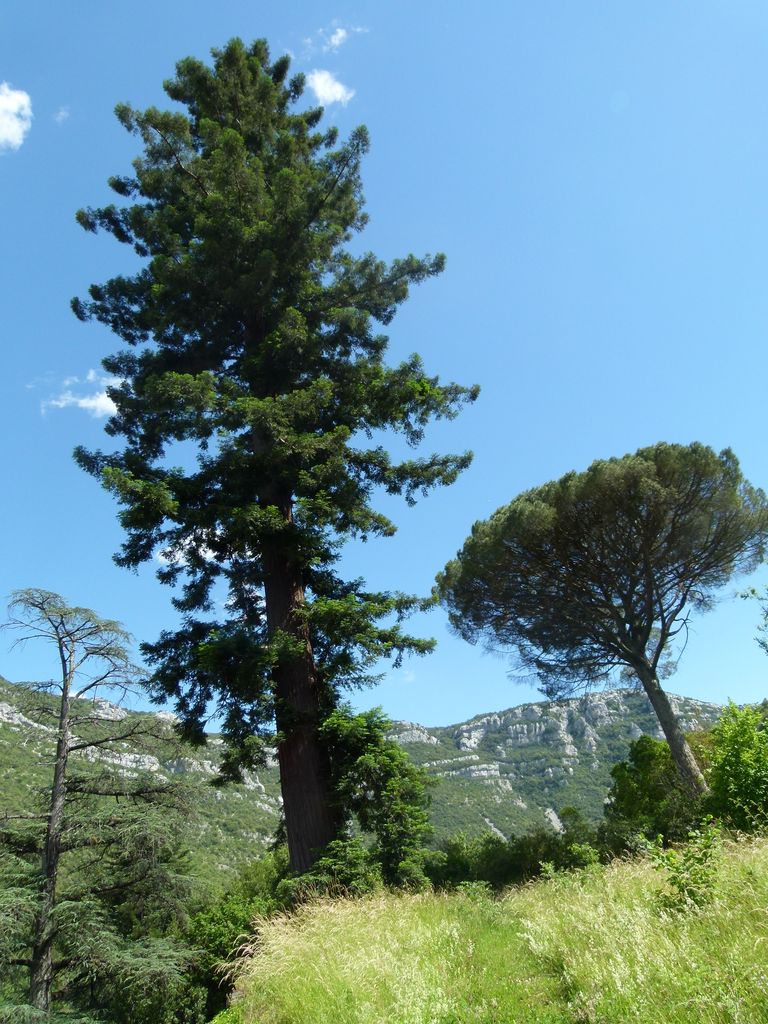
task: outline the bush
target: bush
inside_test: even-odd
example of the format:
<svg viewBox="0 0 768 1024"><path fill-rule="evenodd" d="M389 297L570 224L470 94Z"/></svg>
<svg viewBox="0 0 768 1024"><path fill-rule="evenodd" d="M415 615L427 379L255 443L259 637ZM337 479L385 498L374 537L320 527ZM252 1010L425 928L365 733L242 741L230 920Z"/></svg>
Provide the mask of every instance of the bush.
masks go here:
<svg viewBox="0 0 768 1024"><path fill-rule="evenodd" d="M208 1018L224 1008L231 986L222 969L252 932L254 918L267 916L281 907L277 894L279 883L286 870L287 857L284 850L277 850L244 867L234 885L206 907L193 915L185 932L185 939L196 951L195 963L191 974L193 981L204 989L206 994L206 1011Z"/></svg>
<svg viewBox="0 0 768 1024"><path fill-rule="evenodd" d="M564 829L562 834L549 827L534 829L520 836L512 836L507 840L493 833L471 838L461 833L444 842L439 850L429 853L425 860L425 872L436 887L442 889L454 889L465 883L485 883L497 891L511 885L525 882L541 874L543 864L547 864L549 871L576 868L599 861L599 853L595 846L596 834L578 811L572 808L564 808L560 814Z"/></svg>
<svg viewBox="0 0 768 1024"><path fill-rule="evenodd" d="M643 848L642 837L653 838L661 834L665 843L685 840L687 833L702 819L703 807L700 801L693 800L683 785L673 760L667 743L642 735L631 744L628 759L616 764L611 771L613 782L605 809L604 821L599 830L599 843L606 851L614 854ZM687 737L701 763L708 742L699 734Z"/></svg>
<svg viewBox="0 0 768 1024"><path fill-rule="evenodd" d="M282 906L292 906L319 896L352 896L357 897L379 891L383 886L381 869L374 853L358 837L332 841L326 849L324 856L318 860L310 871L298 876L284 878L277 887L277 896Z"/></svg>
<svg viewBox="0 0 768 1024"><path fill-rule="evenodd" d="M768 822L768 732L764 715L759 708L750 706L739 708L731 702L712 731L714 746L709 777L711 791L708 801L709 809L733 827L745 831L753 831L765 827Z"/></svg>
<svg viewBox="0 0 768 1024"><path fill-rule="evenodd" d="M714 897L718 854L720 849L721 829L709 819L703 825L701 829L690 830L686 843L677 849L664 849L660 835L651 850L651 860L655 867L664 873L667 890L661 893L659 898L662 908L672 911L681 911L701 908Z"/></svg>

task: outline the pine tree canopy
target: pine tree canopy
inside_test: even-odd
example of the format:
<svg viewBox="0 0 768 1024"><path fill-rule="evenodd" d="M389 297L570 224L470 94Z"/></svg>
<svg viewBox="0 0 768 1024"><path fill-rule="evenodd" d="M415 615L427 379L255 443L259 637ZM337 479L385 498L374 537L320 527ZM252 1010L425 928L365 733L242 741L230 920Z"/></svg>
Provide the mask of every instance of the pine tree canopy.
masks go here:
<svg viewBox="0 0 768 1024"><path fill-rule="evenodd" d="M363 127L339 143L336 128L321 129L322 108L302 106L303 76L290 77L287 55L271 63L267 43L233 41L213 54L212 67L188 57L164 86L174 110L117 108L117 117L143 144L131 175L109 179L122 204L78 212L87 231L105 230L139 254L141 270L91 287L89 300L72 302L77 317L106 323L127 345L103 364L120 382L109 391L117 409L105 429L123 445L111 453L76 451L77 461L116 495L126 538L116 561L131 569L161 553L160 581L179 586L173 599L183 623L143 649L154 668L157 697L173 697L190 735L200 735L213 700L240 762L252 761L276 717L289 839L291 828L286 782L294 742L302 776L324 770L301 760L323 714L337 703L339 688L368 683L379 658L427 651L431 643L405 634L399 621L422 602L398 593L369 593L360 580L343 580L335 568L341 545L349 539L391 535L396 528L372 503L378 488L412 502L435 486L450 484L471 459L469 454L394 459L378 440L384 430L395 430L416 448L430 419L453 417L478 390L439 382L415 355L396 367L385 364L387 337L381 333L414 285L441 272L443 256L382 261L370 253L355 256L347 246L366 224L359 168L369 142ZM227 613L213 614L216 584L226 586Z"/></svg>
<svg viewBox="0 0 768 1024"><path fill-rule="evenodd" d="M636 669L646 663L657 672L669 641L685 629L690 610L710 608L714 593L736 573L752 571L762 558L768 526L768 503L763 492L750 486L730 449L717 454L704 444L679 445L661 443L619 458L595 461L584 473L573 472L520 495L486 521L476 523L462 550L438 578L438 589L455 629L466 639L519 653L525 665L537 673L549 697L567 696L582 684L601 680L618 665Z"/></svg>
<svg viewBox="0 0 768 1024"><path fill-rule="evenodd" d="M768 527L768 503L764 494L745 481L736 458L728 448L718 455L708 446L659 443L620 458L596 461L583 473L574 472L522 494L485 521L476 523L461 551L438 578L437 591L457 632L470 641L517 653L523 665L535 672L550 699L570 695L579 688L606 679L615 668L625 667L639 679L654 707L681 773L695 793L705 784L660 683L664 658L675 638L686 632L690 610L710 607L715 592L735 574L752 570L763 558Z"/></svg>

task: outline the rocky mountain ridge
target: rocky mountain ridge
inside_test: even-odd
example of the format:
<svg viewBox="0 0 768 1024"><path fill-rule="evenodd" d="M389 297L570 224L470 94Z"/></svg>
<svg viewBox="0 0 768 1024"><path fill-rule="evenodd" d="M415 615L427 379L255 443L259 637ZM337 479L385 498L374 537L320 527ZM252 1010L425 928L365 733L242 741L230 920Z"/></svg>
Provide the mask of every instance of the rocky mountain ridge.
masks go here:
<svg viewBox="0 0 768 1024"><path fill-rule="evenodd" d="M459 830L474 834L488 829L503 836L548 824L559 828L558 810L574 805L593 821L599 819L610 782L610 768L626 756L631 741L644 733L662 737L653 712L644 694L629 690L611 690L559 702L530 702L446 727L426 727L416 723L393 722L391 734L436 781L432 796L432 817L437 841ZM170 757L162 749L137 751L127 742L122 748L98 755L123 772L147 771L184 777L197 791L196 857L215 871L227 870L263 851L280 818L279 776L275 764L246 776L244 785L213 788L208 783L218 770L222 740L212 735L204 748L186 748ZM28 689L0 679L0 815L28 808L38 787L46 785L46 759L50 757L54 735L52 727L23 714L24 696ZM670 699L687 732L708 727L718 718L720 706L673 695ZM118 721L138 714L101 700L91 707L101 718ZM174 717L162 711L153 717L167 723Z"/></svg>
<svg viewBox="0 0 768 1024"><path fill-rule="evenodd" d="M433 817L438 833L450 832L453 825L474 832L485 827L504 835L548 822L557 828L557 810L573 805L593 821L599 819L610 782L610 768L626 756L630 742L643 734L664 738L646 695L633 689L592 692L584 697L557 701L529 702L503 711L481 714L465 722L442 728L428 728L412 723L395 723L391 735L404 745L414 759L441 781L433 794ZM686 732L704 729L716 722L721 706L671 694L670 700Z"/></svg>

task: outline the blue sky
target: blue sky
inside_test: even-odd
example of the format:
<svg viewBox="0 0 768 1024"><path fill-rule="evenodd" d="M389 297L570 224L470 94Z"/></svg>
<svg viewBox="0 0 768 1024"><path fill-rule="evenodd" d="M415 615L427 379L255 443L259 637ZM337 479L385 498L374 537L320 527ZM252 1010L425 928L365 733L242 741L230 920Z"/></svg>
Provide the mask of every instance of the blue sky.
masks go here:
<svg viewBox="0 0 768 1024"><path fill-rule="evenodd" d="M365 122L373 140L363 173L371 222L361 243L385 258L443 250L449 258L445 275L420 287L390 327L392 360L417 350L440 377L483 386L480 400L456 421L431 430L426 446L436 450L475 450L475 463L457 484L410 509L390 499L381 503L400 525L396 538L350 548L345 565L377 587L428 592L435 574L461 545L472 524L528 487L659 440L733 447L752 483L768 486L765 403L768 324L768 5L743 2L521 2L322 3L134 1L128 6L88 0L75 4L6 0L0 10L0 234L0 331L2 335L2 595L23 586L44 586L123 622L140 641L173 623L168 594L150 568L134 576L111 564L120 539L113 501L71 461L75 444L102 445L105 403L100 360L119 344L103 327L77 323L68 300L109 275L130 270L130 254L108 238L88 236L74 223L75 210L109 200L106 178L126 171L136 145L113 118L114 103L164 104L161 84L183 55L201 56L233 36L268 38L275 55L288 50L343 134ZM354 697L360 708L380 703L391 716L440 725L536 698L533 688L509 682L506 664L450 636L441 611L414 622L415 631L438 638L438 652L390 672L380 688ZM670 689L703 699L749 701L766 697L768 661L753 639L761 616L757 604L732 598L736 583L716 611L697 621ZM12 679L39 678L56 670L48 650L8 651L8 637L0 640L0 673Z"/></svg>

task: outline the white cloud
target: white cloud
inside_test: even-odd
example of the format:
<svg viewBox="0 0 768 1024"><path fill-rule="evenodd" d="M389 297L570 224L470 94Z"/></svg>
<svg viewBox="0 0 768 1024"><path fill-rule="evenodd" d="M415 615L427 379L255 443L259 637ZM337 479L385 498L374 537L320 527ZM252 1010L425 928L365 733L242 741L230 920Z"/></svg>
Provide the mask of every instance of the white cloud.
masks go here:
<svg viewBox="0 0 768 1024"><path fill-rule="evenodd" d="M54 115L54 119L57 124L61 124L65 122L70 116L70 109L66 106L61 106Z"/></svg>
<svg viewBox="0 0 768 1024"><path fill-rule="evenodd" d="M367 28L360 26L341 26L337 20L333 20L329 26L318 29L315 33L302 39L302 55L306 59L317 52L328 53L335 53L355 35L368 32Z"/></svg>
<svg viewBox="0 0 768 1024"><path fill-rule="evenodd" d="M116 407L105 391L100 391L90 395L77 395L70 391L64 391L57 397L47 400L43 405L44 409L51 408L57 408L76 407L87 411L95 418L101 418L112 415L116 412Z"/></svg>
<svg viewBox="0 0 768 1024"><path fill-rule="evenodd" d="M335 51L349 39L349 31L342 27L336 27L329 37L324 47L324 50L329 51Z"/></svg>
<svg viewBox="0 0 768 1024"><path fill-rule="evenodd" d="M79 378L74 376L66 377L62 386L63 390L57 395L42 402L40 411L44 414L49 408L58 409L71 407L78 408L87 412L94 418L102 418L113 415L116 411L116 406L107 393L107 388L121 384L120 378L103 375L92 369L86 374L85 383L96 386L96 390L89 393L77 393L72 390L73 385L79 383Z"/></svg>
<svg viewBox="0 0 768 1024"><path fill-rule="evenodd" d="M21 90L12 89L7 82L1 82L0 87L0 150L5 148L16 150L21 146L31 127L32 117L32 108L30 95Z"/></svg>
<svg viewBox="0 0 768 1024"><path fill-rule="evenodd" d="M338 102L345 106L352 99L356 92L342 84L329 70L315 69L308 74L307 79L308 84L314 93L317 101L323 105L327 105Z"/></svg>

